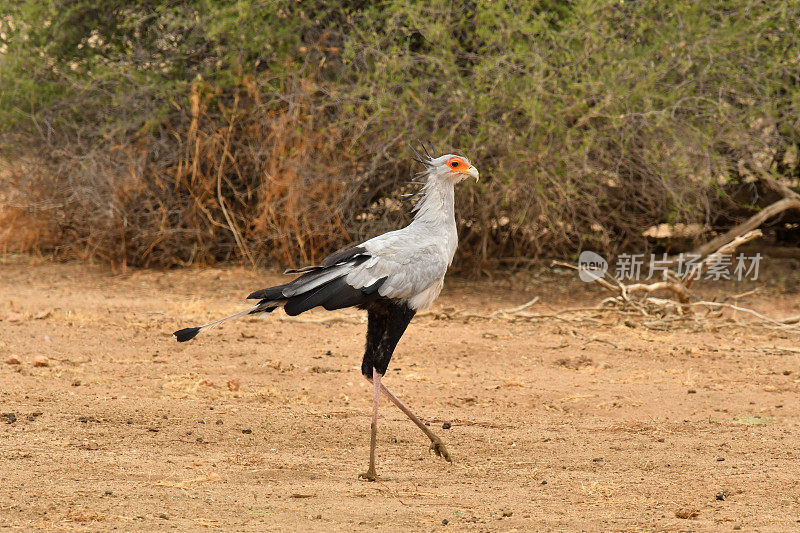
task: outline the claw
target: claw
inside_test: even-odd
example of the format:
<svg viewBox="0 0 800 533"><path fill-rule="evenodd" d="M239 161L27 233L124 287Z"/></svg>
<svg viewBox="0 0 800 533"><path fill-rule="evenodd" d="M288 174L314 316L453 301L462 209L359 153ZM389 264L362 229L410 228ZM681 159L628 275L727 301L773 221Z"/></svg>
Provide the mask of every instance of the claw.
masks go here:
<svg viewBox="0 0 800 533"><path fill-rule="evenodd" d="M444 445L441 441L437 439L432 441L430 448L436 455L436 456L441 457L447 461L447 462L452 463L452 460L449 453Z"/></svg>
<svg viewBox="0 0 800 533"><path fill-rule="evenodd" d="M378 480L378 478L376 473L374 469L370 468L367 472L361 473L358 475L359 479L363 479L367 481L374 482Z"/></svg>

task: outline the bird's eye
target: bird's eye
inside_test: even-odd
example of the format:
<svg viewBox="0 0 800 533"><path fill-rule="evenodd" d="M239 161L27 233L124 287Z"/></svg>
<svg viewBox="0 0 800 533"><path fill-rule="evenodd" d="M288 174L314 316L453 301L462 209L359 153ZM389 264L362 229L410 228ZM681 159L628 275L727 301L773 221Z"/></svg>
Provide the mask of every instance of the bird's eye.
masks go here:
<svg viewBox="0 0 800 533"><path fill-rule="evenodd" d="M455 168L459 166L459 162L457 161L453 161L451 164L451 166Z"/></svg>

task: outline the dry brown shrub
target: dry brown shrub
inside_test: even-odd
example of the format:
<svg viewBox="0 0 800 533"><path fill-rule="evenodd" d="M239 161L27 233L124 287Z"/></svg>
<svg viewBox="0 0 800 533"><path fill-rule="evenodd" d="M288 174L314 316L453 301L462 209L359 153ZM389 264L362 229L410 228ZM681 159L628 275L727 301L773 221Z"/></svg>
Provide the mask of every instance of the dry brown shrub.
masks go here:
<svg viewBox="0 0 800 533"><path fill-rule="evenodd" d="M48 220L36 219L33 214L22 208L6 205L0 207L0 253L16 253L36 251L52 247L54 240L48 226Z"/></svg>
<svg viewBox="0 0 800 533"><path fill-rule="evenodd" d="M52 250L57 257L98 258L116 265L173 266L235 260L253 264L306 264L320 259L320 254L346 243L352 237L341 215L358 196L358 181L342 177L352 175L355 164L341 148L348 133L320 125L322 116L331 111L318 104L312 94L320 88L308 79L286 80L271 100L263 100L264 92L252 78L245 77L236 93L226 98L204 81L193 84L187 109L181 109L178 122L163 131L142 133L134 143L105 150L81 150L80 146L40 153L40 158L15 163L11 168L10 187L21 208L6 207L2 212L0 245L9 250Z"/></svg>
<svg viewBox="0 0 800 533"><path fill-rule="evenodd" d="M31 194L20 194L21 186L14 178L12 167L0 160L0 253L36 252L52 248L55 244L55 236L52 230L50 217L42 212L47 211L47 200L30 203Z"/></svg>

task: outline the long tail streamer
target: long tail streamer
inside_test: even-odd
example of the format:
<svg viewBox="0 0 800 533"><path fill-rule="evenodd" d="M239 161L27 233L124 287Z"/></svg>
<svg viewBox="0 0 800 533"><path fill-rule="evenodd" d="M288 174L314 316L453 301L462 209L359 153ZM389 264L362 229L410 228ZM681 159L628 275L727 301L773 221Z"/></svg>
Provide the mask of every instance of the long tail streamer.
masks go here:
<svg viewBox="0 0 800 533"><path fill-rule="evenodd" d="M174 332L173 335L179 342L185 342L190 340L197 336L202 331L213 328L225 322L248 315L255 314L262 314L266 315L272 312L276 307L261 303L227 317L196 327L185 328Z"/></svg>

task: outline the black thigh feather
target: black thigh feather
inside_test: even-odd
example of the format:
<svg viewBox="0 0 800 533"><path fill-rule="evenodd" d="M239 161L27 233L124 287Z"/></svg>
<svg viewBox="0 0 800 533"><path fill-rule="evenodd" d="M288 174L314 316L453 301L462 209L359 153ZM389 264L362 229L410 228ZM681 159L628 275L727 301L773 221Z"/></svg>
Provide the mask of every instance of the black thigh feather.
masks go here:
<svg viewBox="0 0 800 533"><path fill-rule="evenodd" d="M410 308L404 303L399 303L386 299L381 299L363 306L368 310L368 323L366 347L362 365L362 373L371 380L373 373L373 366L381 375L385 374L396 346L414 315L416 311Z"/></svg>

